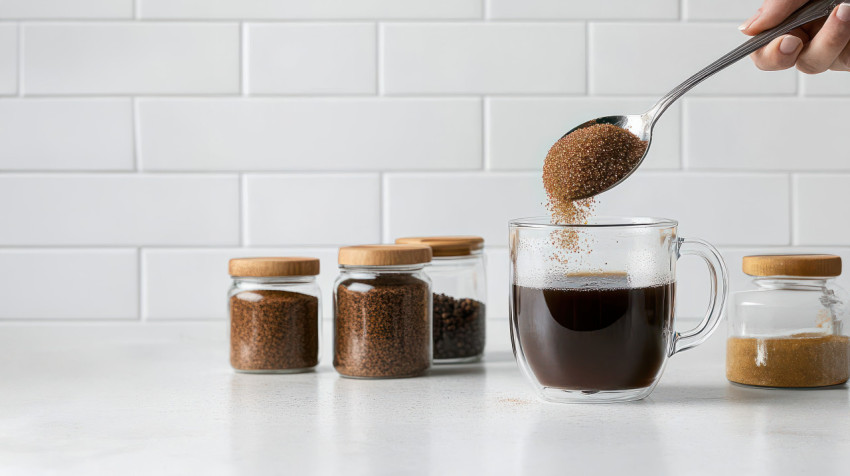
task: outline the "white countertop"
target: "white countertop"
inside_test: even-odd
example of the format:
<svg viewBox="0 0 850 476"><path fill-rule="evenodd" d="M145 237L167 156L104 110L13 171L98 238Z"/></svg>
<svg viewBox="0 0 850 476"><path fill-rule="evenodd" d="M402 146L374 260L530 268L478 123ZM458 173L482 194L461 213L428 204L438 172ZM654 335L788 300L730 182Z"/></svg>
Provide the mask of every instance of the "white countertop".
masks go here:
<svg viewBox="0 0 850 476"><path fill-rule="evenodd" d="M706 346L673 357L659 386L649 398L637 403L604 405L565 405L538 402L513 361L505 322L492 323L485 364L435 368L428 377L403 380L365 381L339 378L326 361L317 372L297 375L245 375L232 373L227 363L224 323L124 324L5 324L0 327L0 474L78 474L82 475L169 474L342 474L346 475L453 474L716 474L850 474L850 401L846 387L814 391L762 390L730 385L723 376L723 335L715 335Z"/></svg>

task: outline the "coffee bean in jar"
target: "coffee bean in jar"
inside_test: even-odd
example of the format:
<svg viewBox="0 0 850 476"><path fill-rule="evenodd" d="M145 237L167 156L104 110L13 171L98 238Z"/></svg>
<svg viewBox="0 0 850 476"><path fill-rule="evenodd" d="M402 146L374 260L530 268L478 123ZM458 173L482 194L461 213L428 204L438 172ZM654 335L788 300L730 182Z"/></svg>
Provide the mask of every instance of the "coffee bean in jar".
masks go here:
<svg viewBox="0 0 850 476"><path fill-rule="evenodd" d="M335 284L334 295L334 367L342 376L357 378L396 378L417 376L426 372L430 366L432 357L431 316L431 284L422 267L431 260L431 248L419 245L366 245L341 248L339 254L340 274Z"/></svg>
<svg viewBox="0 0 850 476"><path fill-rule="evenodd" d="M425 245L430 247L433 255L432 261L425 269L432 282L433 292L433 320L434 362L438 364L465 363L479 360L483 354L485 344L486 322L486 278L483 253L484 239L477 236L432 236L399 238L396 243Z"/></svg>
<svg viewBox="0 0 850 476"><path fill-rule="evenodd" d="M260 373L293 373L311 370L319 361L319 342L321 319L321 293L315 277L319 272L319 260L314 258L241 258L230 260L229 271L234 281L230 291L230 365L239 372Z"/></svg>

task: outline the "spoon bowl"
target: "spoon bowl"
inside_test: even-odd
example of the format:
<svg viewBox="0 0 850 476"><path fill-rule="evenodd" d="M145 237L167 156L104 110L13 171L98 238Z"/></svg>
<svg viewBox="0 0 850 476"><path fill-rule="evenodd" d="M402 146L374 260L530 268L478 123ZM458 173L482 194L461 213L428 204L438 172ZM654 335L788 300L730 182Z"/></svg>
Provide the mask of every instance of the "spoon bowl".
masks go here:
<svg viewBox="0 0 850 476"><path fill-rule="evenodd" d="M616 182L604 189L600 194L618 185L632 175L647 157L651 143L653 121L648 121L648 113L641 115L621 115L600 117L586 122L574 128L562 136L562 138L566 137L578 130L586 128L594 125L607 124L613 125L629 131L647 144L646 150L641 158L628 173L623 176ZM575 200L579 200L589 198L596 194L589 194L585 196L571 197Z"/></svg>

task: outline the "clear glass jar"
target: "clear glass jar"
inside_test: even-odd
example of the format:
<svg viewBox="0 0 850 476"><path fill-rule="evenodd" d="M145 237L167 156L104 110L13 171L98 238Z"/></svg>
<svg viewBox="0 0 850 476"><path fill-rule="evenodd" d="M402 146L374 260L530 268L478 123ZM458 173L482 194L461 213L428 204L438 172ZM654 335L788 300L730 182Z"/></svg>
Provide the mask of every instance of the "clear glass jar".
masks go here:
<svg viewBox="0 0 850 476"><path fill-rule="evenodd" d="M320 289L316 281L316 276L319 272L319 260L314 258L240 258L229 261L229 269L233 282L228 294L230 322L229 333L231 366L239 372L256 373L293 373L309 371L319 364L322 308Z"/></svg>
<svg viewBox="0 0 850 476"><path fill-rule="evenodd" d="M396 243L427 245L432 249L433 257L430 265L426 267L426 272L431 279L433 290L433 354L435 364L465 363L477 361L483 355L486 339L486 276L483 251L484 243L483 238L474 236L448 236L446 237L413 237L396 239Z"/></svg>
<svg viewBox="0 0 850 476"><path fill-rule="evenodd" d="M341 248L339 255L340 274L334 285L334 367L342 376L356 378L397 378L419 376L430 368L432 356L432 323L431 282L423 268L431 260L431 249L425 246L407 245L367 245Z"/></svg>
<svg viewBox="0 0 850 476"><path fill-rule="evenodd" d="M752 277L756 290L736 292L728 322L727 359L727 379L735 383L768 387L819 387L844 384L850 376L850 339L843 324L847 316L847 293L833 282L841 272L841 258L833 255L765 255L744 257L743 271Z"/></svg>

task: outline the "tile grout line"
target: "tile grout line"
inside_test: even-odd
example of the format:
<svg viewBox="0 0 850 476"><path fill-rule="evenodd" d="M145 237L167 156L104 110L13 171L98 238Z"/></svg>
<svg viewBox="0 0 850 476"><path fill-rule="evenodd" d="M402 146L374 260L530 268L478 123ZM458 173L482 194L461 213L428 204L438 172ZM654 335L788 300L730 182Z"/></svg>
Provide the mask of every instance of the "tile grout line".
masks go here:
<svg viewBox="0 0 850 476"><path fill-rule="evenodd" d="M380 225L381 231L381 241L385 242L389 241L389 225L388 206L389 198L388 175L384 172L379 173L380 187L380 217L381 221Z"/></svg>
<svg viewBox="0 0 850 476"><path fill-rule="evenodd" d="M795 208L797 190L796 183L796 174L792 172L789 175L789 218L790 246L797 246L798 241L798 237L795 236L795 231L797 228L795 225L797 220Z"/></svg>
<svg viewBox="0 0 850 476"><path fill-rule="evenodd" d="M591 40L591 22L587 21L584 25L585 29L584 35L585 43L585 47L584 51L585 55L585 84L583 97L588 98L593 96L592 88L591 86L593 77L591 73L591 57L592 53Z"/></svg>
<svg viewBox="0 0 850 476"><path fill-rule="evenodd" d="M239 69L240 67L239 76L239 86L240 96L244 97L248 95L248 68L249 68L247 51L249 46L247 36L247 30L245 26L245 23L240 21L239 24L239 42L240 40L239 48L240 54Z"/></svg>
<svg viewBox="0 0 850 476"><path fill-rule="evenodd" d="M132 127L133 132L132 136L133 144L133 158L134 166L133 171L138 174L142 171L141 156L141 122L139 118L139 114L138 97L130 97L131 105Z"/></svg>
<svg viewBox="0 0 850 476"><path fill-rule="evenodd" d="M23 97L24 93L24 40L23 29L24 25L20 22L16 24L16 38L17 42L16 49L17 58L16 56L17 78L16 76L17 83L16 87L17 97Z"/></svg>
<svg viewBox="0 0 850 476"><path fill-rule="evenodd" d="M482 112L481 119L481 146L482 158L481 162L483 171L489 171L492 167L488 141L489 143L490 129L489 113L490 105L489 97L482 96L481 101L481 108Z"/></svg>
<svg viewBox="0 0 850 476"><path fill-rule="evenodd" d="M311 24L328 23L351 24L378 21L384 23L417 24L479 24L483 23L532 25L537 24L563 24L568 23L577 24L587 21L615 24L661 24L665 25L679 23L679 18L662 16L638 18L612 18L603 16L587 17L568 17L556 18L550 17L484 18L480 15L475 17L455 18L425 17L414 18L408 17L333 17L273 18L257 16L248 17L240 16L202 18L180 17L171 18L161 17L141 17L141 7L139 7L139 17L101 17L97 16L69 18L49 17L25 18L0 18L0 24L9 24L21 21L40 24L57 23L96 23L100 22L119 23L134 23L134 19L141 23L168 23L172 24L187 23L236 23L242 21L246 22L272 25L285 24ZM736 27L740 21L727 18L696 18L689 21L698 24L719 24Z"/></svg>
<svg viewBox="0 0 850 476"><path fill-rule="evenodd" d="M585 93L535 92L487 92L486 96L503 99L526 99L530 98L547 99L578 99L643 100L658 99L659 95L645 92L591 94ZM689 98L706 101L711 100L741 100L786 101L798 98L797 92L760 94L750 93L730 93L690 93ZM367 93L256 93L253 97L271 100L287 100L291 99L326 100L374 99L374 95ZM165 100L238 98L243 96L240 91L235 93L134 93L134 97ZM397 100L410 99L457 100L475 99L481 97L481 93L426 92L428 93L391 93L386 96ZM35 99L107 99L126 98L129 94L107 93L28 93L27 97ZM820 93L804 96L808 99L815 100L835 99L840 100L850 100L850 94L834 93L830 94Z"/></svg>
<svg viewBox="0 0 850 476"><path fill-rule="evenodd" d="M246 246L247 238L246 222L247 206L247 175L241 172L238 176L238 200L239 212L238 221L239 235L238 246L243 249Z"/></svg>
<svg viewBox="0 0 850 476"><path fill-rule="evenodd" d="M145 322L146 318L146 307L145 303L146 301L147 289L145 281L146 279L146 270L144 265L143 252L143 248L141 247L136 248L138 269L137 273L138 281L137 285L138 287L138 321Z"/></svg>
<svg viewBox="0 0 850 476"><path fill-rule="evenodd" d="M383 73L384 68L382 55L383 43L382 22L378 21L375 24L375 63L376 73L375 78L376 96L384 96Z"/></svg>

